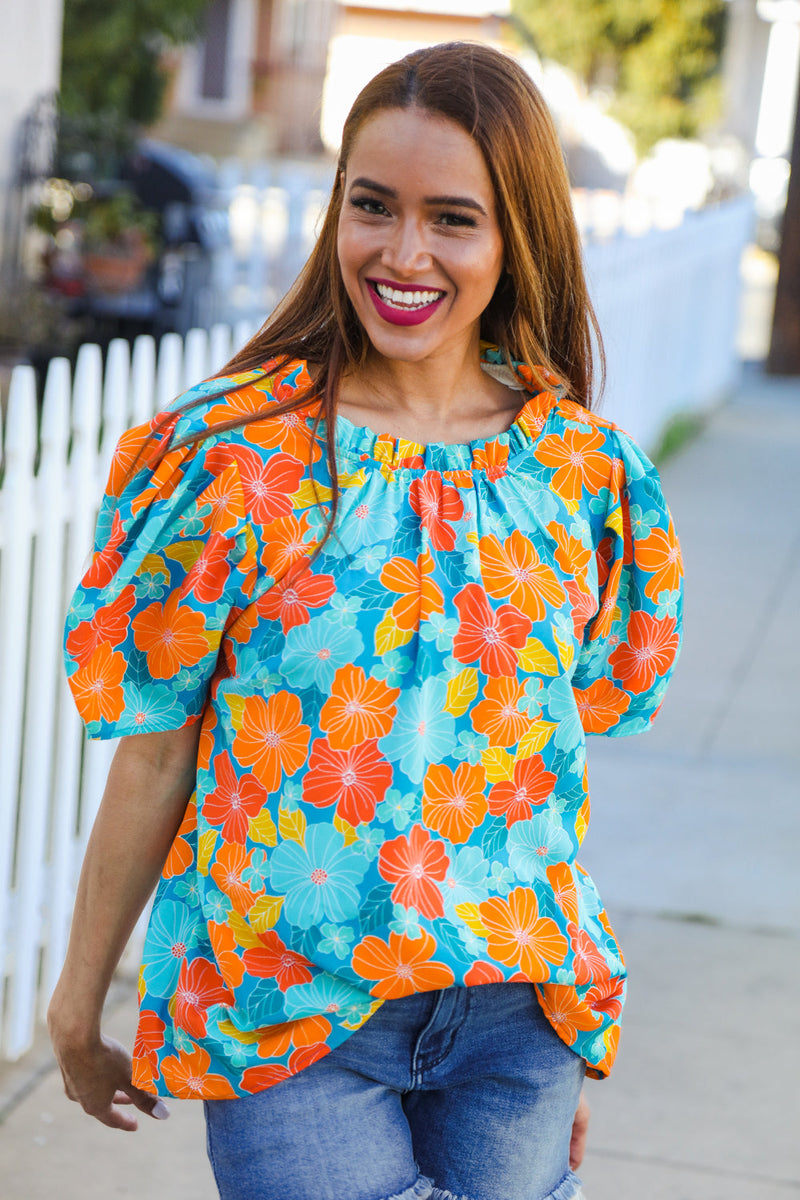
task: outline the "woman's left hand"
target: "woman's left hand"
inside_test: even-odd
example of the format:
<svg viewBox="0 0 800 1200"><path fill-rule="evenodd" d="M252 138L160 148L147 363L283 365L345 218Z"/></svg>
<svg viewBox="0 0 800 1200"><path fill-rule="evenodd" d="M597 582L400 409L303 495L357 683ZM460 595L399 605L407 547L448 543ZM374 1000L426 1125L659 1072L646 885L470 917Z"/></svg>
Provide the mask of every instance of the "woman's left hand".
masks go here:
<svg viewBox="0 0 800 1200"><path fill-rule="evenodd" d="M580 1166L584 1156L586 1142L591 1110L582 1092L575 1115L572 1127L569 1156L569 1166L572 1171L576 1171Z"/></svg>

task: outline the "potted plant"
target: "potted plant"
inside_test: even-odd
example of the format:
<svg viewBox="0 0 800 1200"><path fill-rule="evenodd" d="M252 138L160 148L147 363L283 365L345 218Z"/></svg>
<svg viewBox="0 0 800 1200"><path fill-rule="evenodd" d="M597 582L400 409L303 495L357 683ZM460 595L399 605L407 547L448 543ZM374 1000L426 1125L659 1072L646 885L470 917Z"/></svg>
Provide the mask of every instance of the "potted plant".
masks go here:
<svg viewBox="0 0 800 1200"><path fill-rule="evenodd" d="M87 206L83 225L82 242L84 276L90 289L97 292L116 294L132 291L140 284L148 267L155 257L158 218L156 214L144 209L131 191L121 189L107 197L93 199Z"/></svg>

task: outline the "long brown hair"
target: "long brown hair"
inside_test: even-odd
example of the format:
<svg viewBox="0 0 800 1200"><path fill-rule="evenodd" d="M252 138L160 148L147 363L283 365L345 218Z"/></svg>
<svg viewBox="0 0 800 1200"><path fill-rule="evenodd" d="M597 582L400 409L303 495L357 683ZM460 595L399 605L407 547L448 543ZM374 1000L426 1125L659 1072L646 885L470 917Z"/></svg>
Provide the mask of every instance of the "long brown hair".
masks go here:
<svg viewBox="0 0 800 1200"><path fill-rule="evenodd" d="M381 71L359 94L345 122L336 177L319 238L293 286L259 331L220 371L217 378L262 367L265 375L278 371L281 362L299 358L308 361L315 381L313 390L264 410L276 415L319 403L318 417L326 420L327 459L332 480L336 478L334 437L336 397L342 372L364 364L369 343L344 287L337 254L337 230L343 202L345 172L351 151L361 127L381 110L415 108L455 122L473 138L483 154L492 182L505 256L505 271L482 318L481 337L498 345L510 366L515 359L546 370L561 382L568 397L587 408L591 405L595 354L603 362L602 343L584 278L580 239L572 212L569 181L553 123L542 96L524 69L512 58L484 45L458 42L417 50ZM214 426L214 434L259 419L258 414ZM184 412L209 399L205 396L184 406ZM334 487L331 525L335 519L336 491ZM185 439L189 442L208 436L209 431Z"/></svg>

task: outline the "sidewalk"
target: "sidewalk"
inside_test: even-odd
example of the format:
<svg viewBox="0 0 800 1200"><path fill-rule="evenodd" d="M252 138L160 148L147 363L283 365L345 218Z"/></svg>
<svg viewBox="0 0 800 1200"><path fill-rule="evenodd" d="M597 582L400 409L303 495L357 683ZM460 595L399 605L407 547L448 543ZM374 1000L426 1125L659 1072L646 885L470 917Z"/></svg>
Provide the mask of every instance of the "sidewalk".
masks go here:
<svg viewBox="0 0 800 1200"><path fill-rule="evenodd" d="M800 986L800 887L797 869L800 747L800 652L795 628L800 594L800 382L765 381L749 375L737 399L715 416L705 433L662 469L664 484L683 543L688 580L686 641L682 662L656 726L646 737L617 740L593 739L589 748L594 814L582 859L597 881L627 954L631 985L619 1062L609 1082L586 1085L594 1116L583 1174L587 1200L785 1200L800 1195L800 1137L798 1001ZM215 1200L216 1193L206 1161L201 1107L193 1102L172 1102L173 1117L166 1124L143 1119L136 1137L111 1132L86 1118L64 1099L56 1073L43 1069L0 1128L0 1194L4 1200L108 1200L108 1196L155 1200ZM108 1031L129 1044L135 1019L132 998L126 998L108 1022Z"/></svg>

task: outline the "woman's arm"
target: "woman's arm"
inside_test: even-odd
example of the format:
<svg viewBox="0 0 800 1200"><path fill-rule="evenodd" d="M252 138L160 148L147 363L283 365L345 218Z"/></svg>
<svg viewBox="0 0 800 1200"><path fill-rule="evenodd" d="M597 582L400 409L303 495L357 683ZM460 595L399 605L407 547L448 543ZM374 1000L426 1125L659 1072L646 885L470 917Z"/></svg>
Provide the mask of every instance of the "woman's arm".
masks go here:
<svg viewBox="0 0 800 1200"><path fill-rule="evenodd" d="M138 735L122 739L113 760L103 798L91 835L81 873L66 960L48 1010L48 1026L67 1095L104 1124L126 1130L136 1130L137 1120L116 1106L129 1103L151 1115L167 1116L163 1103L154 1114L157 1098L131 1086L131 1059L124 1047L100 1034L102 1008L114 972L129 937L156 884L195 785L197 749L200 721L176 731Z"/></svg>

